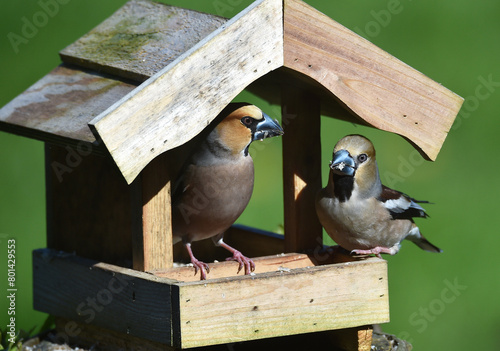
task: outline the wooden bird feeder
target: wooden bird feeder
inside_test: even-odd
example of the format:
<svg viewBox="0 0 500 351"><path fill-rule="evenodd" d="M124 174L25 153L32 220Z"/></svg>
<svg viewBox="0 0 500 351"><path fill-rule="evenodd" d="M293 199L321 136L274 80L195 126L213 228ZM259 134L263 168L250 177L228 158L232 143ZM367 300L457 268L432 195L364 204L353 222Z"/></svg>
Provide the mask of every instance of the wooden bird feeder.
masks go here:
<svg viewBox="0 0 500 351"><path fill-rule="evenodd" d="M63 63L0 110L0 129L44 141L47 196L47 248L33 251L35 309L57 316L59 332L69 337L91 335L105 345L113 335L115 340L126 340L121 348L132 349L133 340L152 349L186 348L340 329L356 331L350 349L369 350L371 335L367 325L389 322L387 262L377 258L337 263L319 252L323 232L314 212L313 198L321 186L320 115L355 121L404 136L427 158L434 161L462 103L461 98L300 0L257 0L231 20L144 0L132 0L101 24L60 53ZM190 267L173 268L174 256L171 234L171 180L191 141L245 88L271 102L282 104L284 133L283 140L284 238L237 225L227 231L225 240L256 260L255 275L236 275L236 262L212 263L208 281L198 281Z"/></svg>

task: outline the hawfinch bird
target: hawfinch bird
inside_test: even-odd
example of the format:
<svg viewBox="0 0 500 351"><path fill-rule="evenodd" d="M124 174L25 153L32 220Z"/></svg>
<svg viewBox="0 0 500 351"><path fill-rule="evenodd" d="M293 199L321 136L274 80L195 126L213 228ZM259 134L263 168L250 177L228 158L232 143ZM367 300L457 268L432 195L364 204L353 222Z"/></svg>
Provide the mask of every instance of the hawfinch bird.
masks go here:
<svg viewBox="0 0 500 351"><path fill-rule="evenodd" d="M172 226L174 243L182 241L190 256L196 274L199 267L203 281L210 269L207 264L196 259L191 248L191 242L211 238L215 244L228 250L234 255L227 260L236 260L239 264L238 273L244 265L246 275L255 269L254 262L223 241L223 234L235 221L246 207L252 195L254 179L254 163L248 151L251 142L284 134L280 125L255 106L241 103L232 103L225 108L217 118L220 122L208 127L202 140L194 151L174 184L172 199Z"/></svg>
<svg viewBox="0 0 500 351"><path fill-rule="evenodd" d="M399 251L401 240L406 239L411 241L424 250L432 252L443 252L438 248L425 239L413 221L414 216L424 218L428 216L419 204L427 201L418 201L398 191L389 188L381 184L375 156L375 150L370 140L360 135L348 135L340 140L335 146L333 152L333 159L330 164L330 172L327 186L319 191L316 198L316 210L321 223L331 238L342 247L352 253L364 255L374 254L380 257L380 253L394 255Z"/></svg>

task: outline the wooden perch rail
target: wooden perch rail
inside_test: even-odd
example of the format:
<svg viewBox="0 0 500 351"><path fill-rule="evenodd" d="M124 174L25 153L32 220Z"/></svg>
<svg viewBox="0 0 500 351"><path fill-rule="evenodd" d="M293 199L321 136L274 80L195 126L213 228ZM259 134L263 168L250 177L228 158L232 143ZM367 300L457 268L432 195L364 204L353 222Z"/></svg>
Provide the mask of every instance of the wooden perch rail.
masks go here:
<svg viewBox="0 0 500 351"><path fill-rule="evenodd" d="M297 254L260 258L257 263L259 273L252 276L224 277L202 281L191 281L192 270L181 269L154 275L80 258L73 255L46 249L34 251L33 262L35 271L34 286L36 292L35 307L39 310L82 323L88 320L91 307L87 303L89 298L95 298L99 301L106 297L105 313L95 313L91 324L105 327L121 333L142 338L172 346L186 348L305 333L377 323L383 323L389 321L388 306L387 261L372 257L365 260L340 264L315 265L314 257ZM213 264L215 271L228 272L224 267L229 265L234 267L235 263L224 263ZM190 276L185 280L171 279L164 276L180 278ZM55 285L59 288L56 295L52 290Z"/></svg>

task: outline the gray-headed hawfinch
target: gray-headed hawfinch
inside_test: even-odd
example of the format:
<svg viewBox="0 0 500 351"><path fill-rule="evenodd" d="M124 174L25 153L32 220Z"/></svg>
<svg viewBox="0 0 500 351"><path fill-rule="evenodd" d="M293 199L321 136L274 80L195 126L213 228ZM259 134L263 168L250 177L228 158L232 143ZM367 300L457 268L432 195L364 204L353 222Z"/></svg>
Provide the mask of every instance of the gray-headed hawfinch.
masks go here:
<svg viewBox="0 0 500 351"><path fill-rule="evenodd" d="M398 191L389 188L381 184L375 156L375 150L371 141L361 135L348 135L340 140L335 146L333 152L333 159L330 164L330 172L327 186L319 191L316 197L316 212L321 223L331 238L339 245L354 254L376 254L379 258L381 253L394 255L399 251L402 240L406 239L411 241L424 250L432 252L442 251L424 238L412 218L417 217L428 217L424 209L418 204L427 201L418 201Z"/></svg>

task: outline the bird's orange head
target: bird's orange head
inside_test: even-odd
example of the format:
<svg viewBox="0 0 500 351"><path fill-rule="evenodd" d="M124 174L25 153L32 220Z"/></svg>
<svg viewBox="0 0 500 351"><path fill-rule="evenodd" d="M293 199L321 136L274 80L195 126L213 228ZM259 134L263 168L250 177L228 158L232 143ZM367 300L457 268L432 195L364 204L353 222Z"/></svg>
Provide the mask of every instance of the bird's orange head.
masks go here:
<svg viewBox="0 0 500 351"><path fill-rule="evenodd" d="M250 104L230 104L224 111L230 112L215 128L218 134L219 139L227 148L231 150L234 155L243 152L248 155L248 148L251 142L255 140L262 140L265 138L282 135L283 131L278 122L272 119L255 106Z"/></svg>

